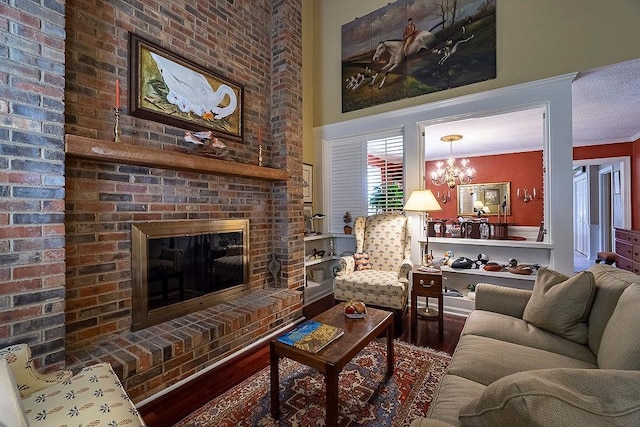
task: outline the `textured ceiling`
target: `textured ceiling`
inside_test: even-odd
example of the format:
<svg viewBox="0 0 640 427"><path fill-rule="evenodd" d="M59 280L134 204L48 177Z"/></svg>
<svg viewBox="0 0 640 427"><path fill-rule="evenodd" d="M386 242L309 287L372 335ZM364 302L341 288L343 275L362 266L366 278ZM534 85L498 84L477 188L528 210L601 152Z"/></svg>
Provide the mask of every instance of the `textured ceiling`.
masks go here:
<svg viewBox="0 0 640 427"><path fill-rule="evenodd" d="M634 141L640 138L640 59L637 59L579 73L572 85L573 107L573 146L581 146ZM541 149L543 144L542 108L527 110L436 124L425 127L425 148L426 158L430 160L447 158L449 154L449 143L440 142L440 137L449 134L462 134L464 139L453 143L453 153L455 157L494 154Z"/></svg>

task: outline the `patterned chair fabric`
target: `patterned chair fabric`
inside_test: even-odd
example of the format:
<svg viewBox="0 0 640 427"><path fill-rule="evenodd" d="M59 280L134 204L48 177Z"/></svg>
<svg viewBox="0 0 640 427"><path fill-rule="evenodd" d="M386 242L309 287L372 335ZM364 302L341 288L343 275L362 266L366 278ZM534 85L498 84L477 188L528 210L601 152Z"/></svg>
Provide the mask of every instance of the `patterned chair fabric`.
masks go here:
<svg viewBox="0 0 640 427"><path fill-rule="evenodd" d="M144 427L145 423L126 393L119 379L109 363L100 363L85 368L75 375L70 371L62 371L41 375L33 368L29 348L25 343L8 347L0 350L0 358L6 359L21 393L25 391L20 402L15 402L22 410L26 424L31 427L70 426L111 426Z"/></svg>
<svg viewBox="0 0 640 427"><path fill-rule="evenodd" d="M385 213L366 217L357 217L354 223L354 233L356 241L356 253L368 253L372 269L368 270L355 271L355 262L352 256L342 257L339 262L341 268L334 281L334 296L336 300L344 300L357 299L371 305L398 310L404 310L407 306L408 282L408 275L412 267L410 259L410 230L407 219L403 214Z"/></svg>
<svg viewBox="0 0 640 427"><path fill-rule="evenodd" d="M11 369L20 394L23 399L38 391L59 383L73 375L72 370L60 371L44 374L39 373L34 367L30 349L27 344L18 344L0 349L0 359L6 359Z"/></svg>

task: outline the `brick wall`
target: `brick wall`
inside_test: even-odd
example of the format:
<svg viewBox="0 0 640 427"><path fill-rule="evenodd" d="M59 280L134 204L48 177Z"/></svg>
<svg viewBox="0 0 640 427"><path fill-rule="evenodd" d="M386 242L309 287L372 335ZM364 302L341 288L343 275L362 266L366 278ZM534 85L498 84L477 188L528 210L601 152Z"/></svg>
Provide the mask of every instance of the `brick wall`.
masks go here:
<svg viewBox="0 0 640 427"><path fill-rule="evenodd" d="M0 32L9 42L0 48L0 55L12 62L0 65L0 150L0 175L2 182L0 225L0 317L0 345L29 341L43 365L61 367L66 349L78 353L83 346L124 335L130 326L131 286L129 241L131 221L165 219L251 218L251 288L271 285L266 263L274 251L282 262L282 287L293 289L302 285L303 271L301 71L301 0L241 2L223 0L202 2L147 0L108 2L93 0L78 0L37 2L14 0L12 8L0 1ZM189 146L181 139L185 130L130 116L127 111L128 39L129 31L245 85L244 142L224 141L241 168L243 162L258 164L257 129L262 128L264 165L287 170L291 179L277 183L66 158L66 165L62 141L64 132L106 140L113 139L115 81L120 78L124 111L121 120L123 142L157 148ZM300 309L299 302L286 315ZM234 336L245 331L227 331Z"/></svg>
<svg viewBox="0 0 640 427"><path fill-rule="evenodd" d="M245 84L245 142L224 141L236 161L256 164L258 153L258 129L262 128L263 142L269 149L263 155L265 164L290 171L294 181L276 184L249 179L206 175L127 165L106 164L67 158L67 310L67 349L75 350L126 332L131 323L130 222L135 221L181 219L250 218L251 265L250 286L256 290L271 280L266 265L274 250L284 262L285 287L298 287L302 280L302 222L299 218L301 195L297 180L301 173L302 154L300 108L289 108L300 101L301 67L297 58L291 66L289 54L280 53L272 43L289 52L300 50L300 40L292 40L300 31L299 2L280 3L272 10L271 2L202 2L142 0L130 3L70 0L67 4L67 132L107 140L113 140L115 81L120 78L123 104L127 106L128 37L131 32L203 66ZM185 130L128 115L126 107L121 121L123 142L156 147L170 146L191 147L182 138ZM271 32L271 26L288 30Z"/></svg>
<svg viewBox="0 0 640 427"><path fill-rule="evenodd" d="M37 365L64 366L64 298L65 294L64 205L64 161L63 138L64 133L65 41L65 1L36 2L16 0L11 7L6 1L0 2L0 131L0 347L21 342L30 343Z"/></svg>

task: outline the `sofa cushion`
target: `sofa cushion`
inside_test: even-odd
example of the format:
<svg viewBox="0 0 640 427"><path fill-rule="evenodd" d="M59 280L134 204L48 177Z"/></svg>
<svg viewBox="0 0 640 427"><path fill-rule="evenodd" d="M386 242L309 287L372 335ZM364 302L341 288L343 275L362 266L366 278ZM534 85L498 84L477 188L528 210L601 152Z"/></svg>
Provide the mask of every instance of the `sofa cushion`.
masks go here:
<svg viewBox="0 0 640 427"><path fill-rule="evenodd" d="M596 290L594 275L586 270L570 277L546 268L540 268L534 286L532 295L524 310L523 319L536 326L578 343L586 344L588 340L588 332L587 321Z"/></svg>
<svg viewBox="0 0 640 427"><path fill-rule="evenodd" d="M551 368L576 368L593 369L598 368L596 364L583 361L559 354L530 347L489 338L472 335L466 335L461 338L454 354L448 373L460 376L482 384L487 385L503 377L520 371Z"/></svg>
<svg viewBox="0 0 640 427"><path fill-rule="evenodd" d="M640 323L640 311L638 307L640 303L640 284L633 284L626 289L619 298L617 305L604 331L597 359L599 367L603 369L640 370L640 335L637 328Z"/></svg>
<svg viewBox="0 0 640 427"><path fill-rule="evenodd" d="M486 426L511 425L544 426L559 425L587 426L640 425L640 401L637 397L640 393L640 372L629 372L604 370L546 369L541 370L517 373L499 380L487 387L481 396L461 408L459 417L461 426Z"/></svg>
<svg viewBox="0 0 640 427"><path fill-rule="evenodd" d="M460 408L481 395L486 388L486 386L476 382L454 375L447 374L441 381L437 387L428 411L428 417L451 424L455 425L459 424L458 416ZM464 390L463 394L460 390Z"/></svg>
<svg viewBox="0 0 640 427"><path fill-rule="evenodd" d="M531 347L578 359L589 363L596 364L596 357L590 350L588 346L567 340L557 335L539 328L519 318L497 313L479 310L474 310L468 317L461 335L477 335Z"/></svg>
<svg viewBox="0 0 640 427"><path fill-rule="evenodd" d="M13 376L12 370L5 359L0 359L0 394L3 398L0 398L0 426L15 427L28 427L21 403L21 397L15 380Z"/></svg>
<svg viewBox="0 0 640 427"><path fill-rule="evenodd" d="M632 272L620 269L611 265L599 264L595 264L588 269L594 275L597 285L597 289L588 323L589 323L589 339L588 344L594 354L598 354L603 333L623 291L632 283L640 283L640 276Z"/></svg>

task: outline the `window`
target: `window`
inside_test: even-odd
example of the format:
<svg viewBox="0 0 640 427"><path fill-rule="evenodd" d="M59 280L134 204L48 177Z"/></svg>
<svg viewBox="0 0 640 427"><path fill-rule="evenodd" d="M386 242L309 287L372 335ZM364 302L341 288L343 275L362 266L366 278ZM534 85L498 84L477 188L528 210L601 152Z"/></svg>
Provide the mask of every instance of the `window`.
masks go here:
<svg viewBox="0 0 640 427"><path fill-rule="evenodd" d="M367 175L368 215L383 212L402 210L404 200L403 187L404 189L403 158L403 140L402 135L388 138L372 140L367 141Z"/></svg>
<svg viewBox="0 0 640 427"><path fill-rule="evenodd" d="M344 224L343 219L344 212L349 211L354 219L360 215L368 215L402 209L404 201L404 178L403 137L400 132L396 131L387 135L371 135L327 142L328 164L328 176L326 182L328 186L327 203L330 217L329 232L342 232Z"/></svg>

